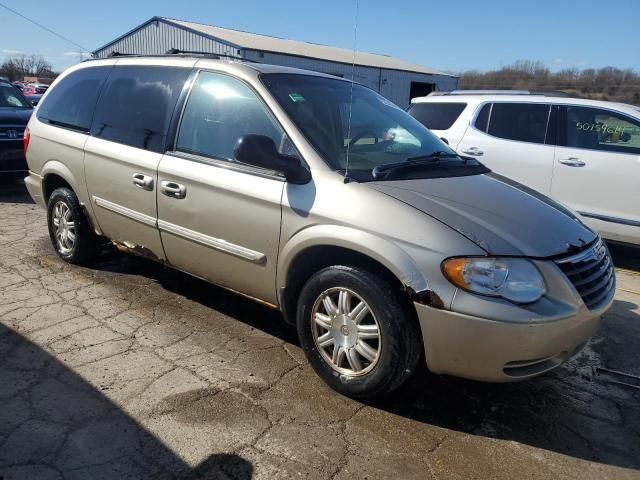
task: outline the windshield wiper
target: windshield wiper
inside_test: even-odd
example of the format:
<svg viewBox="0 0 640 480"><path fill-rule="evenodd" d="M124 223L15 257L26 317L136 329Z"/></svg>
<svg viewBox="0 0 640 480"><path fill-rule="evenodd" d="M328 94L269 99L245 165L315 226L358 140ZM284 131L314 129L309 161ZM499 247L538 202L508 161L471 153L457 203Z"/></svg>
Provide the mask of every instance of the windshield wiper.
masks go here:
<svg viewBox="0 0 640 480"><path fill-rule="evenodd" d="M442 151L436 151L427 155L423 155L414 157L411 157L406 160L408 162L414 162L419 161L424 159L443 158L457 158L459 154Z"/></svg>
<svg viewBox="0 0 640 480"><path fill-rule="evenodd" d="M411 167L415 166L436 165L440 164L440 159L445 158L457 158L458 155L454 153L450 153L442 151L437 151L430 154L413 157L411 157L404 161L376 166L372 171L372 175L375 179L380 178L384 174L388 175L392 171L397 169Z"/></svg>

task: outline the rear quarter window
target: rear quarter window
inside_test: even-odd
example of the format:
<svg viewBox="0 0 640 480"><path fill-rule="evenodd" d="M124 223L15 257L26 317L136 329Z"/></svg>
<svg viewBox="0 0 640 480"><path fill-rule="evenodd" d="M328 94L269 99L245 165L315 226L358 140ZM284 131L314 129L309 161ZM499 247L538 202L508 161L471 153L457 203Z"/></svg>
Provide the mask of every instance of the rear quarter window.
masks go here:
<svg viewBox="0 0 640 480"><path fill-rule="evenodd" d="M429 129L436 130L447 130L453 125L467 105L466 103L440 102L441 103L431 102L427 103L414 103L407 112Z"/></svg>
<svg viewBox="0 0 640 480"><path fill-rule="evenodd" d="M155 66L120 66L113 69L104 87L96 108L91 128L91 136L159 153L163 151L169 122L178 98L187 79L191 72L190 68Z"/></svg>
<svg viewBox="0 0 640 480"><path fill-rule="evenodd" d="M487 131L489 115L491 108L491 103L484 105L476 117L474 125L478 130L485 132Z"/></svg>
<svg viewBox="0 0 640 480"><path fill-rule="evenodd" d="M73 129L88 132L96 103L101 89L112 66L99 66L79 69L65 76L46 96L40 104L36 116L42 122Z"/></svg>

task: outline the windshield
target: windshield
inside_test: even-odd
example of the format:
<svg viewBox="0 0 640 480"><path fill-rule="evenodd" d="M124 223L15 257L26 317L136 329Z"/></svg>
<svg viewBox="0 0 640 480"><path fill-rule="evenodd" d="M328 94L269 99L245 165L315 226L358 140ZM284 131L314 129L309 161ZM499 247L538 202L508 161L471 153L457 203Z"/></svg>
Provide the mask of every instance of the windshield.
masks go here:
<svg viewBox="0 0 640 480"><path fill-rule="evenodd" d="M347 168L347 153L348 157L348 176L360 181L373 180L376 167L403 162L436 154L441 159L437 162L412 163L412 178L434 175L427 171L437 163L438 176L447 176L441 166L445 163L450 167L454 164L460 168L465 167L478 166L478 162L460 159L448 146L411 116L391 102L375 92L360 85L354 84L352 96L350 82L308 75L290 74L266 74L261 76L261 80L331 168L344 174ZM352 97L351 124L349 129L349 105ZM465 174L473 173L467 168Z"/></svg>
<svg viewBox="0 0 640 480"><path fill-rule="evenodd" d="M29 109L33 107L25 100L15 87L7 85L0 85L0 108L4 107Z"/></svg>

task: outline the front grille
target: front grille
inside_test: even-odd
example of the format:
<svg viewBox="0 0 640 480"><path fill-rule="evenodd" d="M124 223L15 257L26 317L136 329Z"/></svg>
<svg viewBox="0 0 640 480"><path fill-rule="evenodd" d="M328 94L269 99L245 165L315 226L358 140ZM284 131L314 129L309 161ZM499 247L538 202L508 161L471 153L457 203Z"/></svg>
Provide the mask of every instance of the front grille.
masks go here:
<svg viewBox="0 0 640 480"><path fill-rule="evenodd" d="M615 285L615 276L613 263L609 253L603 241L599 239L596 244L577 254L556 261L556 263L572 283L589 309L595 309L608 298L611 291Z"/></svg>

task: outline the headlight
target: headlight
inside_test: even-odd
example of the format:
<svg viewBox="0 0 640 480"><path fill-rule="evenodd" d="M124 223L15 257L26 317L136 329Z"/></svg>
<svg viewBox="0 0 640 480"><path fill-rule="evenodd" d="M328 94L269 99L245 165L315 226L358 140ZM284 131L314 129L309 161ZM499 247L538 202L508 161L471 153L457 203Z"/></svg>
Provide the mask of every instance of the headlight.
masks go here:
<svg viewBox="0 0 640 480"><path fill-rule="evenodd" d="M472 258L458 257L445 260L442 264L442 270L447 279L457 286L465 290L479 294L496 297L501 297L517 303L530 303L538 300L547 292L544 280L537 268L529 261L524 259L504 258Z"/></svg>

